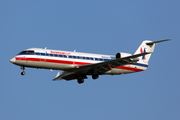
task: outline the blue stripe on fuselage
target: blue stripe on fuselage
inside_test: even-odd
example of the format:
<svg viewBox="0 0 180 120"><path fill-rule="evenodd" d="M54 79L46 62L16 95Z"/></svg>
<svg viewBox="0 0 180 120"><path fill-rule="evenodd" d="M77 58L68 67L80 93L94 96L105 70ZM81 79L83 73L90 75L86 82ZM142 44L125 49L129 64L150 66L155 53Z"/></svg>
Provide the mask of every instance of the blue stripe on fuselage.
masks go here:
<svg viewBox="0 0 180 120"><path fill-rule="evenodd" d="M37 55L44 56L57 57L61 57L66 58L68 57L65 55L59 54L45 53L35 52L35 54L33 53L27 53L17 54L20 55ZM68 58L79 59L92 60L96 59L94 60L96 61L109 61L112 59L106 59L91 57L81 56L71 55L67 56L70 57Z"/></svg>
<svg viewBox="0 0 180 120"><path fill-rule="evenodd" d="M136 65L144 67L148 67L148 65L140 63L135 63L137 64L133 64L131 65Z"/></svg>
<svg viewBox="0 0 180 120"><path fill-rule="evenodd" d="M57 54L47 53L42 53L36 52L35 54L31 53L27 53L19 54L17 55L37 55L46 56L57 57L61 57L63 56L61 54ZM95 61L102 61L104 60L104 62L107 61L109 61L113 59L103 59L95 58ZM135 63L137 64L133 64L131 65L136 65L144 67L148 67L148 65L140 63ZM76 59L83 59L82 55L81 57L79 56L78 56L77 55ZM63 55L64 58L67 58L67 56L65 55ZM91 57L88 57L90 61L91 59L92 61ZM72 58L75 56L71 56ZM92 58L94 59L93 56ZM86 58L86 60L87 60L87 59ZM98 60L98 59L99 59L100 60Z"/></svg>

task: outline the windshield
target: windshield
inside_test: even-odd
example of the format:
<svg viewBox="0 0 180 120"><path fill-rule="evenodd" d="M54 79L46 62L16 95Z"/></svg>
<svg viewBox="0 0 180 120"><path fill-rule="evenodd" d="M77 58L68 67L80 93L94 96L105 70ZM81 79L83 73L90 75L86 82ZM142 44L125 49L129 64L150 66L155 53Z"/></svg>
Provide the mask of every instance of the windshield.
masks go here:
<svg viewBox="0 0 180 120"><path fill-rule="evenodd" d="M18 54L18 55L27 54L25 55L30 54L31 54L31 55L35 53L33 50L25 50L27 51L23 51Z"/></svg>

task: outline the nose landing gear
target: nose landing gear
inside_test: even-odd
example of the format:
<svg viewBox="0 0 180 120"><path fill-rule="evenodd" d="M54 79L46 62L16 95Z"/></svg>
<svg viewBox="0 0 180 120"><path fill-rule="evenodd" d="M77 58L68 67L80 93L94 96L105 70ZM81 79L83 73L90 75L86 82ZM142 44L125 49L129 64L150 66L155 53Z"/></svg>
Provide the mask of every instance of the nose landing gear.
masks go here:
<svg viewBox="0 0 180 120"><path fill-rule="evenodd" d="M24 66L21 66L22 71L21 74L21 75L25 75L25 71L23 70L25 70Z"/></svg>

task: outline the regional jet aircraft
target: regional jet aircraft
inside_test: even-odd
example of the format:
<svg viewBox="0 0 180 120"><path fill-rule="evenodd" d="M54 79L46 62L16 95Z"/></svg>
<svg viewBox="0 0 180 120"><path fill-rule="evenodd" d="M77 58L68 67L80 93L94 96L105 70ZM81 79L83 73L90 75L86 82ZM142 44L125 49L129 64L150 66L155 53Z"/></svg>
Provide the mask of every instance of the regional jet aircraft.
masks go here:
<svg viewBox="0 0 180 120"><path fill-rule="evenodd" d="M53 81L65 79L66 81L77 79L77 82L80 84L84 82L84 79L87 79L87 75L91 75L93 79L97 79L100 75L118 75L130 73L138 72L146 70L148 66L148 62L154 50L156 44L162 42L171 40L172 39L168 39L164 40L156 41L155 42L147 40L143 41L133 55L128 53L119 52L115 55L92 54L87 53L75 52L77 51L72 52L66 51L56 50L36 48L30 48L23 51L18 54L10 60L10 62L21 67L22 70L21 75L25 75L25 67L38 68L54 70L63 70L62 74L61 75L59 71Z"/></svg>

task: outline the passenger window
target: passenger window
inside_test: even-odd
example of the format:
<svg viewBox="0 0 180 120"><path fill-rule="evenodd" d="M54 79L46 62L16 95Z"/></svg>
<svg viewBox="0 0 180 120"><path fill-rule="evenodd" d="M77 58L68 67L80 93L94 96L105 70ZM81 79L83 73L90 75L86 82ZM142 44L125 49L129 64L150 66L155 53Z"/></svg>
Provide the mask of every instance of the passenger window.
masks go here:
<svg viewBox="0 0 180 120"><path fill-rule="evenodd" d="M104 59L104 61L108 61L108 59Z"/></svg>
<svg viewBox="0 0 180 120"><path fill-rule="evenodd" d="M45 55L45 56L49 56L47 52Z"/></svg>
<svg viewBox="0 0 180 120"><path fill-rule="evenodd" d="M98 58L95 58L96 61L98 61Z"/></svg>
<svg viewBox="0 0 180 120"><path fill-rule="evenodd" d="M99 58L99 61L103 61L103 59L101 58Z"/></svg>
<svg viewBox="0 0 180 120"><path fill-rule="evenodd" d="M41 53L42 56L45 56L45 53Z"/></svg>
<svg viewBox="0 0 180 120"><path fill-rule="evenodd" d="M36 55L40 55L40 53L36 53Z"/></svg>

